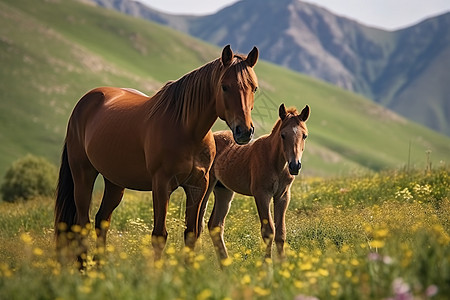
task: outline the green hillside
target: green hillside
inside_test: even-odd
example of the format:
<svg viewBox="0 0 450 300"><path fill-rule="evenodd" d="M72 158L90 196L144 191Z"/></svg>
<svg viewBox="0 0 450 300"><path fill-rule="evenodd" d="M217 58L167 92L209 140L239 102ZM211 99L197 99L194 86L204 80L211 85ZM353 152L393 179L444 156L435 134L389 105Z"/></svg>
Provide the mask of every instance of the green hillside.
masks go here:
<svg viewBox="0 0 450 300"><path fill-rule="evenodd" d="M66 124L72 108L78 99L88 90L97 86L107 85L136 88L150 95L167 80L176 79L191 70L219 56L221 49L156 24L81 2L69 0L0 0L0 177L12 161L28 153L44 156L57 164L64 136ZM450 139L404 119L375 105L364 98L294 72L260 61L256 68L260 86L253 115L258 135L269 132L277 116L278 105L282 102L302 108L305 104L311 105L312 113L308 122L310 134L303 162L305 175L334 175L369 169L374 170L404 166L408 161L408 149L411 142L410 166L424 166L426 162L425 150L431 150L431 158L434 165L450 160ZM214 129L225 128L224 122L218 121Z"/></svg>

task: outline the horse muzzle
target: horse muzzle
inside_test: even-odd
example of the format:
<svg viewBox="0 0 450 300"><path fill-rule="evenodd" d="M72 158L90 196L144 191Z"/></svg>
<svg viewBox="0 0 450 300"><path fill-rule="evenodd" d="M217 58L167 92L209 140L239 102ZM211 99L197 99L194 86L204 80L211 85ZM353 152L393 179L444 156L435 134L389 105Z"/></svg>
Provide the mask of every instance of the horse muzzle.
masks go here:
<svg viewBox="0 0 450 300"><path fill-rule="evenodd" d="M294 162L296 161L292 161L288 163L289 173L292 175L298 175L301 168L301 163L300 161Z"/></svg>
<svg viewBox="0 0 450 300"><path fill-rule="evenodd" d="M240 126L238 125L232 130L233 132L233 136L236 143L240 145L247 144L252 138L254 134L254 127L252 126L248 129L244 129Z"/></svg>

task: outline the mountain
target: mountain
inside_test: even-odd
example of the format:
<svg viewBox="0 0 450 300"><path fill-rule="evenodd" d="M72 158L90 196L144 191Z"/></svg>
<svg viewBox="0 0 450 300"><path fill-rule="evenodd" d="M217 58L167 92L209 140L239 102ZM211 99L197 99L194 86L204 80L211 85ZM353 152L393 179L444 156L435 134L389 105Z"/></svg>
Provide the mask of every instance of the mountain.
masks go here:
<svg viewBox="0 0 450 300"><path fill-rule="evenodd" d="M0 124L0 177L12 161L29 153L46 157L57 165L59 160L68 118L76 102L87 91L95 87L105 85L135 88L151 95L168 80L173 80L211 60L220 56L221 49L164 26L96 6L91 3L69 0L0 0ZM311 106L311 116L308 121L309 135L307 147L303 157L304 174L332 176L361 170L365 171L401 167L407 165L424 167L427 160L425 152L431 150L431 159L434 165L450 161L450 138L409 121L359 95L276 65L260 60L255 69L259 79L259 89L252 114L258 136L268 132L277 118L278 106L282 103L300 108L307 104ZM214 130L227 128L224 122L217 120ZM246 54L252 49L239 49Z"/></svg>
<svg viewBox="0 0 450 300"><path fill-rule="evenodd" d="M261 50L261 58L326 81L352 91L360 93L410 119L414 120L440 132L450 135L450 86L447 82L450 74L450 13L432 18L405 29L392 32L366 26L347 18L338 16L321 7L297 0L242 0L211 15L198 17L188 16L178 16L160 13L137 2L129 0L92 0L104 6L117 9L129 14L146 18L185 32L203 40L222 46L229 43L236 45L237 49L247 49L256 44Z"/></svg>

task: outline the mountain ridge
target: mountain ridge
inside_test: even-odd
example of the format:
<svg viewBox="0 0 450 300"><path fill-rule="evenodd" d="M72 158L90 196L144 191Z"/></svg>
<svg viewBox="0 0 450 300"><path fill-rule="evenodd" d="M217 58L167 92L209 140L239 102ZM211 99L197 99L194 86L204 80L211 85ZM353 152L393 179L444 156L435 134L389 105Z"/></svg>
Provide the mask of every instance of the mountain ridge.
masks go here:
<svg viewBox="0 0 450 300"><path fill-rule="evenodd" d="M91 0L101 5L155 21L219 46L231 43L238 49L247 49L255 44L261 48L261 58L326 81L352 91L359 93L408 118L419 122L437 131L450 135L450 110L448 106L450 100L449 85L442 81L442 75L449 75L450 63L450 12L426 19L412 26L398 30L390 31L371 27L345 17L337 15L322 7L298 0L242 0L222 9L216 13L204 16L189 16L161 13L140 3L128 0ZM119 8L136 7L132 12Z"/></svg>

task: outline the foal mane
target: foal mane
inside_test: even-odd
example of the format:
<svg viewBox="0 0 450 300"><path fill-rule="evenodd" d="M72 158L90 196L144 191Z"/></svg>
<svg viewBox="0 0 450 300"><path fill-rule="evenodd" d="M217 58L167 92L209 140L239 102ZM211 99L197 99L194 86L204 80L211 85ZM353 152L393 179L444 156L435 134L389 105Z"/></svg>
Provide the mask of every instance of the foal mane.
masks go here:
<svg viewBox="0 0 450 300"><path fill-rule="evenodd" d="M212 61L184 75L176 81L169 81L153 96L151 100L154 104L149 112L149 118L156 116L163 116L172 122L177 123L186 124L190 118L205 110L206 106L212 101L216 99L216 94L222 77L227 69L233 68L240 87L246 87L249 85L257 86L256 79L248 70L248 67L245 62L245 57L235 54L231 64L228 68L224 68L220 58Z"/></svg>
<svg viewBox="0 0 450 300"><path fill-rule="evenodd" d="M286 120L290 117L294 116L298 116L299 114L298 110L295 107L291 107L286 109L286 116L285 120ZM280 130L282 126L283 122L279 117L273 128L272 129L271 134L272 134ZM299 123L301 123L300 120Z"/></svg>

